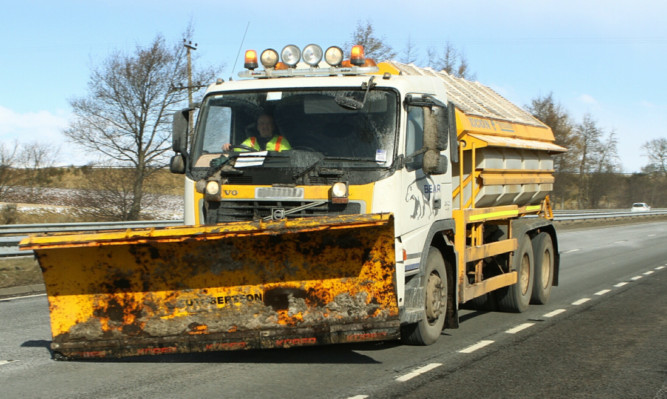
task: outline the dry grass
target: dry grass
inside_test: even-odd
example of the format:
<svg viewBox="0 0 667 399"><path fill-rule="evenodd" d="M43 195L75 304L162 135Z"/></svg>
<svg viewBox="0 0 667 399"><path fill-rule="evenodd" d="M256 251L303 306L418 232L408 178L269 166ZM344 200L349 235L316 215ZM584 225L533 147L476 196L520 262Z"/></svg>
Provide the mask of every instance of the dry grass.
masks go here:
<svg viewBox="0 0 667 399"><path fill-rule="evenodd" d="M0 288L3 288L19 286L43 283L43 280L41 272L36 260L31 256L24 257L20 257L4 258L0 259Z"/></svg>
<svg viewBox="0 0 667 399"><path fill-rule="evenodd" d="M104 168L91 168L87 166L77 167L72 166L60 168L51 168L52 171L50 179L42 184L42 187L72 189L84 189L88 188L90 180L108 173L108 169ZM171 173L166 169L160 169L155 173L147 186L159 187L160 194L171 195L183 195L183 175L176 175Z"/></svg>

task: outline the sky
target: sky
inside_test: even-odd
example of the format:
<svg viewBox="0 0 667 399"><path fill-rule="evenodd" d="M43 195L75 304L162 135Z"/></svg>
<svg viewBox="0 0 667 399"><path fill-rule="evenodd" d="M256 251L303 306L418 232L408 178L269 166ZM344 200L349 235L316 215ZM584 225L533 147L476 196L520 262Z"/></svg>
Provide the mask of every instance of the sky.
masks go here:
<svg viewBox="0 0 667 399"><path fill-rule="evenodd" d="M426 65L427 50L443 48L447 41L463 53L477 81L492 88L517 105L525 107L535 98L550 94L579 124L587 112L606 133L615 132L623 173L637 172L649 162L640 146L650 140L667 136L667 1L537 0L409 1L341 0L333 2L293 0L282 1L160 0L37 1L23 0L4 3L0 36L4 39L0 56L0 143L35 142L46 144L56 152L57 163L63 165L82 165L92 160L91 156L67 141L62 133L71 120L70 100L86 96L92 69L98 67L115 51L131 53L139 46L147 46L160 34L170 43L180 43L188 24L194 28L193 42L197 43L197 64L220 68L222 78L236 77L242 66L243 49L281 48L288 44L304 45L315 42L324 48L349 42L358 22L371 22L377 36L393 47L399 60L410 40L422 65Z"/></svg>

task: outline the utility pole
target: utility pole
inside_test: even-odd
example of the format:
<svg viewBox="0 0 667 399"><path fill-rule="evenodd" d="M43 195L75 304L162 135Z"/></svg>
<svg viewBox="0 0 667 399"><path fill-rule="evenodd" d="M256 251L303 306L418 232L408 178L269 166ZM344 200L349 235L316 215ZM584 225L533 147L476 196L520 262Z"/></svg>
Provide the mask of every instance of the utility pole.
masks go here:
<svg viewBox="0 0 667 399"><path fill-rule="evenodd" d="M188 91L188 107L192 109L193 107L192 88L193 90L192 79L192 72L191 55L191 51L197 49L197 42L193 46L192 41L188 41L185 39L183 39L183 44L186 49L187 55L187 63L188 85L187 87ZM189 131L190 139L192 138L194 127L193 115L193 111L191 109L189 117Z"/></svg>

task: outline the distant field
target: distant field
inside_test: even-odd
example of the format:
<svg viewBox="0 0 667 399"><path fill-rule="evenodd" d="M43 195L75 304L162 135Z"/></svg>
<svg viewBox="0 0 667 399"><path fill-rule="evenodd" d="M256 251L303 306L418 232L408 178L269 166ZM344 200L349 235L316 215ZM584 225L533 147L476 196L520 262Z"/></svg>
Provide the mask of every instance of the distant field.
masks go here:
<svg viewBox="0 0 667 399"><path fill-rule="evenodd" d="M41 175L37 176L35 172L21 170L9 172L18 174L14 179L14 189L0 199L0 224L62 223L96 221L83 218L74 213L72 197L79 195L85 195L85 190L90 188L91 182L98 181L104 181L105 175L110 174L113 170L102 168L74 167L52 168L38 171ZM179 207L182 207L183 185L183 175L174 175L164 168L157 171L146 185L145 192L149 194L158 194L162 198L151 213L156 213L155 218L176 219L183 218L179 213Z"/></svg>

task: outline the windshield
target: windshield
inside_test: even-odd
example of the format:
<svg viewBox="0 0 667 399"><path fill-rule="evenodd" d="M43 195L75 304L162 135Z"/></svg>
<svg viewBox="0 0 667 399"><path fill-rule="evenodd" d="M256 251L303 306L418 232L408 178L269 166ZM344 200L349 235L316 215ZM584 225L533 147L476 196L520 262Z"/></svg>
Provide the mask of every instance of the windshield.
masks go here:
<svg viewBox="0 0 667 399"><path fill-rule="evenodd" d="M283 156L311 151L322 155L324 163L338 163L339 167L347 166L362 167L387 167L392 163L396 134L398 101L395 92L377 89L367 92L359 88L346 88L327 90L301 90L231 93L217 94L207 97L202 106L192 156L194 167L208 167L211 160L219 156L224 145L231 144L234 151L266 150L279 152ZM273 128L270 133L265 133L264 125L267 114L273 119ZM267 162L261 167L268 168L273 164Z"/></svg>

